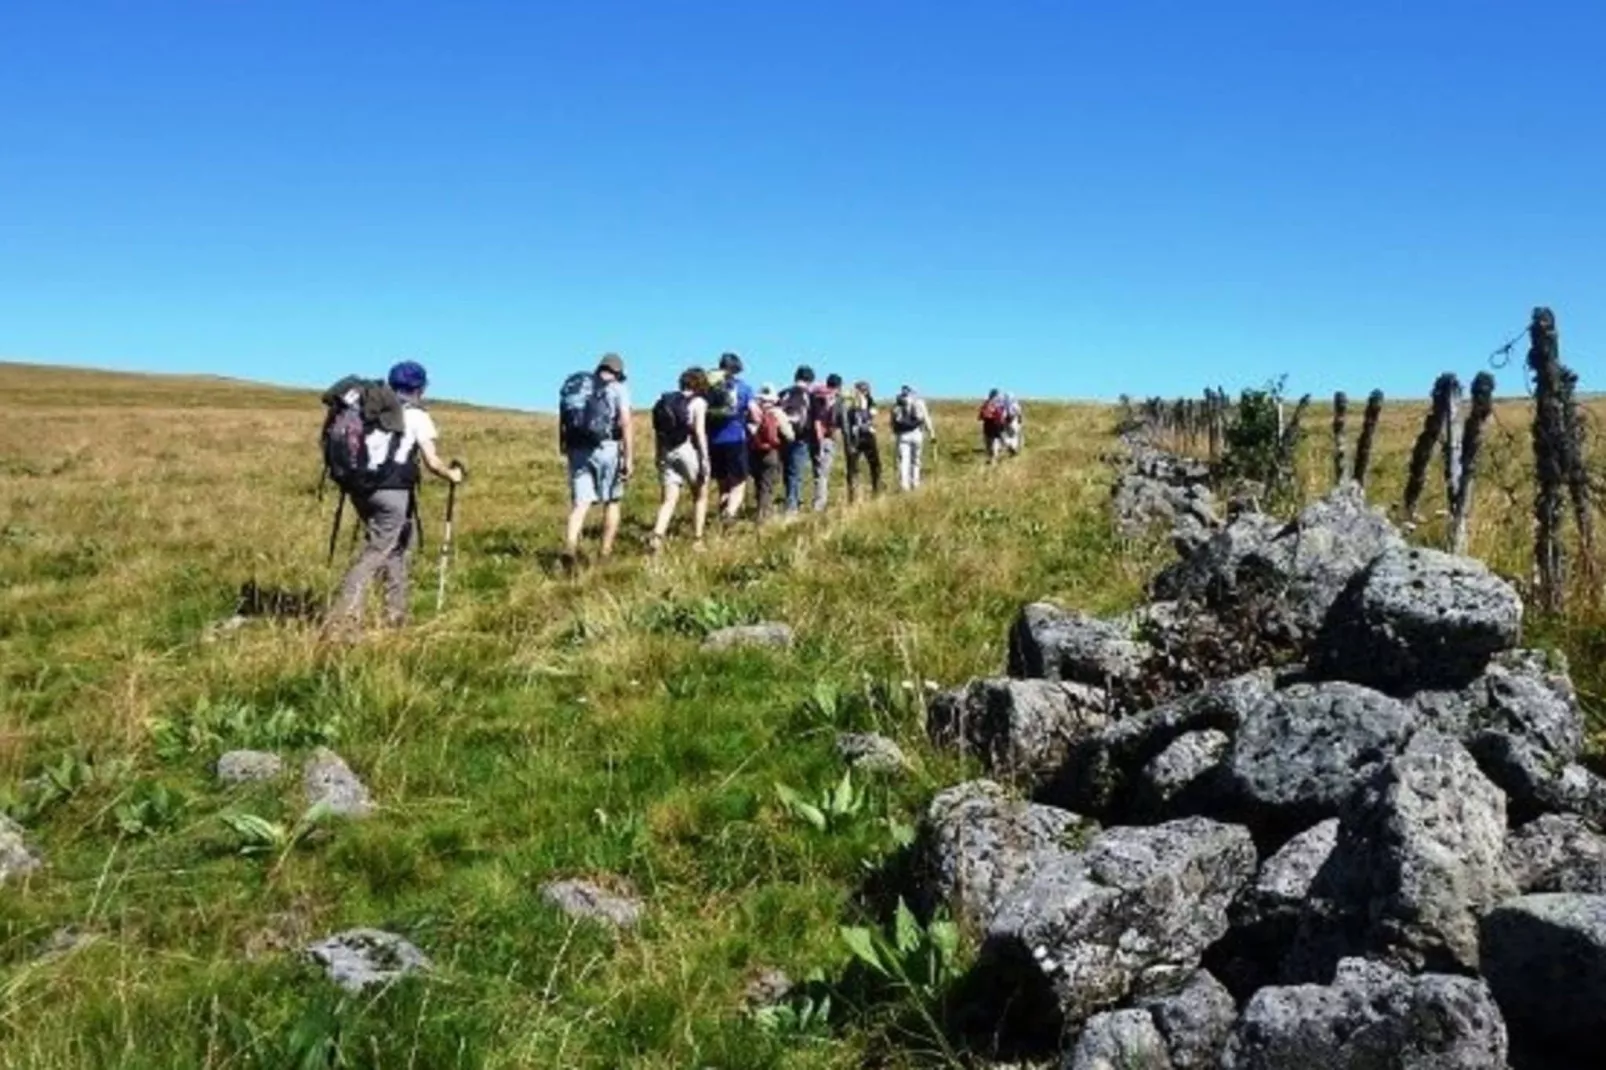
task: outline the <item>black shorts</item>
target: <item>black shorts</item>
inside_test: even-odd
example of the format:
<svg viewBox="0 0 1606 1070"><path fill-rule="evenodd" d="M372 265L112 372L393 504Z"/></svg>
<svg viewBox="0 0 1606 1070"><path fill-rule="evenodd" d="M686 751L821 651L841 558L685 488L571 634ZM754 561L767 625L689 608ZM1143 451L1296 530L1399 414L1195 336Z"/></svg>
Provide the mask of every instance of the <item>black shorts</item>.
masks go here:
<svg viewBox="0 0 1606 1070"><path fill-rule="evenodd" d="M749 474L749 448L747 442L737 443L715 443L710 446L710 467L713 478L720 486L728 489L745 481Z"/></svg>

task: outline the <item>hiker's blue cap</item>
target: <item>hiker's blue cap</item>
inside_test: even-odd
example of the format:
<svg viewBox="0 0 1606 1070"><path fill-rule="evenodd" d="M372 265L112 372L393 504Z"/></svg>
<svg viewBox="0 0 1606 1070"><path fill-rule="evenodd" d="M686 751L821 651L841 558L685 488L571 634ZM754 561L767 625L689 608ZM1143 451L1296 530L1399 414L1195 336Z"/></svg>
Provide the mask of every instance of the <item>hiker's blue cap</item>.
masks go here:
<svg viewBox="0 0 1606 1070"><path fill-rule="evenodd" d="M388 377L389 386L395 390L411 392L421 390L427 385L427 376L424 367L417 362L406 361L397 364L390 369Z"/></svg>

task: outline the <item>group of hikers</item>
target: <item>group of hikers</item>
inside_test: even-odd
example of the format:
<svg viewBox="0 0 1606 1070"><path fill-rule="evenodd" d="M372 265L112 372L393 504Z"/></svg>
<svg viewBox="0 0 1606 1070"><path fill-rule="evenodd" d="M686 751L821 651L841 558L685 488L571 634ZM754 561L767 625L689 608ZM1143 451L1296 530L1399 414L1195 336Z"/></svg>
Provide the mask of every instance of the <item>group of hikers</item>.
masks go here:
<svg viewBox="0 0 1606 1070"><path fill-rule="evenodd" d="M767 382L755 390L745 379L741 356L725 352L714 369L688 367L650 409L656 471L663 494L647 544L654 554L662 550L682 495L691 495L692 546L702 547L712 504L725 524L742 518L749 482L753 483L754 519L762 525L779 509L783 518L794 518L803 510L805 482L812 480L811 508L827 509L836 455L845 454L847 501L858 500L866 473L871 496L882 492L880 410L868 381L847 385L833 372L821 384L811 365L797 366L790 385L779 391ZM441 462L436 425L421 403L428 384L425 368L410 360L393 366L383 384L347 377L325 392L324 469L351 502L366 532L364 544L341 585L330 620L340 626L358 622L366 590L383 573L387 624L403 623L407 605L407 565L416 526L415 488L425 471L455 486L465 477L462 464ZM557 447L566 460L571 506L565 528L562 561L571 570L579 560L579 546L592 505L603 506L600 557L613 554L626 487L637 467L638 447L624 361L610 352L593 369L568 376L559 392ZM925 448L936 442L936 429L927 402L909 385L902 385L889 408L887 426L895 452L900 490L910 492L921 485ZM1009 395L994 388L977 413L988 464L1022 450L1024 421L1021 405Z"/></svg>

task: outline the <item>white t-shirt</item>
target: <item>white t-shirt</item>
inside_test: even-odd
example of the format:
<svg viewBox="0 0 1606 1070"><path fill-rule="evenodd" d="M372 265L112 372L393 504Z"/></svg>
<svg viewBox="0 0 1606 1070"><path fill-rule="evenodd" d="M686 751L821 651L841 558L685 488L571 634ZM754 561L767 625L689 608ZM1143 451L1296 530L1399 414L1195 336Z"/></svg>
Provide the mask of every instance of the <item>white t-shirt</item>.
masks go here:
<svg viewBox="0 0 1606 1070"><path fill-rule="evenodd" d="M404 405L404 430L394 456L396 463L405 465L411 462L421 442L433 443L438 437L437 429L428 411L412 405ZM369 435L366 445L369 457L369 469L376 472L384 463L389 447L390 433L380 430L376 430Z"/></svg>

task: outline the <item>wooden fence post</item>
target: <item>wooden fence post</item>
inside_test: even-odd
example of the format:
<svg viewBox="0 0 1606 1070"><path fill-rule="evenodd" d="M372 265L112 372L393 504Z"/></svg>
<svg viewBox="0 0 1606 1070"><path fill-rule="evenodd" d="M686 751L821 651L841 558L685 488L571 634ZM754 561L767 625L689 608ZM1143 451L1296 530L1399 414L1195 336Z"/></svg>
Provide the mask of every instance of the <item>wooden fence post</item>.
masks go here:
<svg viewBox="0 0 1606 1070"><path fill-rule="evenodd" d="M1433 388L1429 409L1413 448L1403 502L1404 515L1408 522L1416 521L1418 504L1425 485L1427 472L1435 447L1443 433L1451 387L1455 380L1454 374L1445 373L1439 376Z"/></svg>
<svg viewBox="0 0 1606 1070"><path fill-rule="evenodd" d="M1364 413L1362 428L1357 445L1354 466L1354 480L1364 488L1368 479L1371 455L1385 397L1381 390L1374 389L1369 396Z"/></svg>
<svg viewBox="0 0 1606 1070"><path fill-rule="evenodd" d="M1541 605L1552 611L1560 610L1563 602L1563 558L1560 537L1562 514L1561 495L1566 476L1565 420L1562 402L1558 339L1554 315L1550 309L1541 307L1534 310L1529 330L1530 342L1527 364L1534 377L1534 417L1532 429L1537 484L1535 500L1535 560L1537 584Z"/></svg>
<svg viewBox="0 0 1606 1070"><path fill-rule="evenodd" d="M1478 458L1482 441L1484 426L1492 412L1495 379L1491 373L1484 371L1475 376L1471 388L1471 400L1461 443L1459 479L1453 495L1450 548L1453 553L1465 554L1467 550L1469 517Z"/></svg>
<svg viewBox="0 0 1606 1070"><path fill-rule="evenodd" d="M1333 440L1333 475L1335 487L1341 485L1345 482L1348 470L1346 432L1346 424L1348 405L1347 395L1342 390L1334 393L1333 403L1334 409L1332 428Z"/></svg>
<svg viewBox="0 0 1606 1070"><path fill-rule="evenodd" d="M1453 514L1457 492L1460 482L1462 458L1462 428L1458 420L1458 411L1463 389L1458 378L1451 375L1444 388L1444 461L1446 504L1449 511Z"/></svg>

